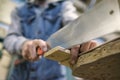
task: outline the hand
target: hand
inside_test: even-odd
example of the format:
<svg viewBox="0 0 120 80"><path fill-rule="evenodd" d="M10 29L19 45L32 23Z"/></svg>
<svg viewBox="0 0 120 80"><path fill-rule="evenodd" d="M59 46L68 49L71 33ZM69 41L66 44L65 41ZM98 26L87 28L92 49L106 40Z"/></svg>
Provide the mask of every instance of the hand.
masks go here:
<svg viewBox="0 0 120 80"><path fill-rule="evenodd" d="M23 58L29 61L34 61L39 59L39 56L37 55L36 48L39 46L45 53L47 50L47 45L45 41L38 39L34 40L30 40L23 43L22 48L22 54Z"/></svg>
<svg viewBox="0 0 120 80"><path fill-rule="evenodd" d="M98 42L94 40L91 40L91 41L84 43L81 45L77 45L71 48L71 56L72 54L70 61L70 62L72 65L75 64L78 58L79 53L84 52L85 52L96 47L97 45L98 47Z"/></svg>

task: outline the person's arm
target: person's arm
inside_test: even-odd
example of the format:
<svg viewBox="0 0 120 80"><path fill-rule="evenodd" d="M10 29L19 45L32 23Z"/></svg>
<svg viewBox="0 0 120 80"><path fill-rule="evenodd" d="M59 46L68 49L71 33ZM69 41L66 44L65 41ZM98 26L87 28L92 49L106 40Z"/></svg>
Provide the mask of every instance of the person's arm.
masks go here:
<svg viewBox="0 0 120 80"><path fill-rule="evenodd" d="M18 16L16 11L14 11L11 16L12 16L12 23L9 29L8 34L4 41L4 45L5 47L9 52L10 53L16 53L20 55L25 59L31 61L33 61L39 59L39 56L37 55L36 48L39 47L45 52L46 50L47 52L47 46L46 42L40 39L30 40L26 38L22 35L22 30L20 22L20 18Z"/></svg>
<svg viewBox="0 0 120 80"><path fill-rule="evenodd" d="M5 47L9 52L9 53L13 54L14 53L21 54L21 50L20 52L21 48L21 47L23 43L24 42L28 40L24 37L23 37L21 28L20 23L20 19L17 14L17 10L14 10L11 15L11 20L12 22L9 28L8 33L4 41L4 45Z"/></svg>
<svg viewBox="0 0 120 80"><path fill-rule="evenodd" d="M65 25L74 20L77 18L79 17L77 16L79 16L75 7L73 4L74 3L70 1L66 1L62 3L62 7L61 11L62 17L62 21L63 25Z"/></svg>

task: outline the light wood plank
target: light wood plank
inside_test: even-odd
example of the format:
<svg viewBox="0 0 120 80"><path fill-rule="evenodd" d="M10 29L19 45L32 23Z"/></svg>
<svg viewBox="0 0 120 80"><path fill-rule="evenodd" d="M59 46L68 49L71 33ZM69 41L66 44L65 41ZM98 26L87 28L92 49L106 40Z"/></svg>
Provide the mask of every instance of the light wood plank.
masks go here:
<svg viewBox="0 0 120 80"><path fill-rule="evenodd" d="M46 53L45 54L44 56L49 59L57 61L66 66L70 67L72 69L73 73L73 75L79 77L86 78L90 80L119 80L120 78L120 38L113 40L98 47L83 54L79 57L77 63L75 65L71 66L69 63L70 54L67 52L65 52L65 49L60 47L55 47L57 48L52 49Z"/></svg>

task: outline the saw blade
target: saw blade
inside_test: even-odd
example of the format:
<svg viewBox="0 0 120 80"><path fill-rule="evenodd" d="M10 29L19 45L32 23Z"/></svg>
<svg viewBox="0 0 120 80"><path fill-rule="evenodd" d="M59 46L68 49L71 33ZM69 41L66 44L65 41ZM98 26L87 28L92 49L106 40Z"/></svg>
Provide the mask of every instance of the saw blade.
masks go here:
<svg viewBox="0 0 120 80"><path fill-rule="evenodd" d="M74 21L70 23L52 35L50 37L47 41L51 48L53 48L57 46L62 46L60 47L68 48L74 45L81 44L88 41L102 36L113 32L118 31L120 30L120 16L118 0L102 0L101 2L96 5L93 9L91 9L85 13L77 19Z"/></svg>

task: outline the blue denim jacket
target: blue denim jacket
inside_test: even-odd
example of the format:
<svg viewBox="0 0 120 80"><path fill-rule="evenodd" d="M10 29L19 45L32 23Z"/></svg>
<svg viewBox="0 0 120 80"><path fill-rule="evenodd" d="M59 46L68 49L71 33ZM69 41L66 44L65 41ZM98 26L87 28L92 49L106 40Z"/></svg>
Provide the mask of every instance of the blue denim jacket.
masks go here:
<svg viewBox="0 0 120 80"><path fill-rule="evenodd" d="M29 4L29 6L25 5L24 7L23 5L23 8L18 9L18 16L20 16L20 20L23 32L23 36L24 36L29 39L41 39L45 40L52 34L62 27L62 17L60 15L61 5L60 3L55 5L53 4L49 5L53 7L51 7L46 9L43 10L45 11L41 11L41 12L38 17L35 11L36 6L35 8L35 6Z"/></svg>
<svg viewBox="0 0 120 80"><path fill-rule="evenodd" d="M16 12L13 12L16 14L13 14L14 18L12 18L12 24L8 34L4 42L6 48L11 54L16 53L20 54L20 47L24 41L32 39L41 39L46 40L51 35L62 27L62 22L64 18L64 14L67 15L64 11L68 11L68 15L69 19L64 19L67 21L65 22L69 22L66 20L71 20L71 21L77 18L78 17L76 13L73 12L75 12L75 8L74 7L70 1L63 1L53 4L49 4L50 7L46 8L38 15L36 13L35 9L37 9L37 6L29 4L26 5L26 4L19 8L16 8ZM34 62L30 62L26 61L14 67L13 73L12 74L10 80L66 80L65 76L66 75L61 72L61 64L60 66L57 62L53 61L43 58L38 61ZM70 11L72 16L72 14L76 15L72 17L69 17L70 15ZM68 8L70 8L65 10L62 9ZM64 3L64 7L63 5ZM63 10L63 12L61 11ZM71 6L73 7L70 7Z"/></svg>

